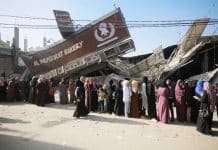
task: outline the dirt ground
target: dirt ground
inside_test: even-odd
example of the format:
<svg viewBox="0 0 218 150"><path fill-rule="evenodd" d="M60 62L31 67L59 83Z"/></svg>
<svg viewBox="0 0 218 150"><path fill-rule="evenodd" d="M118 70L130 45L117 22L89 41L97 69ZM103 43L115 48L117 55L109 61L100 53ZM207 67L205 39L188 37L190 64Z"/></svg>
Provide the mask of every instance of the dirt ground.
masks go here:
<svg viewBox="0 0 218 150"><path fill-rule="evenodd" d="M58 103L46 105L46 107L38 107L34 105L23 102L17 102L13 103L0 103L0 150L38 150L42 149L55 150L117 150L115 149L124 150L156 149L181 150L187 149L194 150L218 150L218 120L214 113L215 122L213 128L213 132L214 136L209 136L203 135L196 131L195 125L190 123L178 123L176 120L174 123L166 124L158 122L154 122L150 120L119 117L108 114L90 113L87 117L76 119L72 117L75 108L72 104L62 105L58 104Z"/></svg>

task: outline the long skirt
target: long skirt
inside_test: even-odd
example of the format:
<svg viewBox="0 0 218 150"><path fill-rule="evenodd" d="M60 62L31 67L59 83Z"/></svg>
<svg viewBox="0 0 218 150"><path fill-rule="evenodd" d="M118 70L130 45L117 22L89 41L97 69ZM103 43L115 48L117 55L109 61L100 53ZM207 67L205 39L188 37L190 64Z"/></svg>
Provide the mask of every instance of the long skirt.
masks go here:
<svg viewBox="0 0 218 150"><path fill-rule="evenodd" d="M211 126L210 117L200 117L199 115L197 122L197 131L202 132L200 133L211 135L212 131L211 130Z"/></svg>

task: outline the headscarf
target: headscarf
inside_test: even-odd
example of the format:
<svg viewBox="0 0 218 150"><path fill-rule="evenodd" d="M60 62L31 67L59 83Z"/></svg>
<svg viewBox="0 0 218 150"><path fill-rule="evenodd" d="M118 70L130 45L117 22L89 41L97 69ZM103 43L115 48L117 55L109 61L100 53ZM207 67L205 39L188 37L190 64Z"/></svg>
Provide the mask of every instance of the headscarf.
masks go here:
<svg viewBox="0 0 218 150"><path fill-rule="evenodd" d="M158 82L160 88L161 87L167 87L166 82L167 81L163 80Z"/></svg>
<svg viewBox="0 0 218 150"><path fill-rule="evenodd" d="M196 94L201 95L202 97L203 93L204 89L203 90L204 85L203 87L204 81L202 80L198 80L197 83L195 90Z"/></svg>
<svg viewBox="0 0 218 150"><path fill-rule="evenodd" d="M148 79L145 75L143 78L143 82L147 84L148 80Z"/></svg>
<svg viewBox="0 0 218 150"><path fill-rule="evenodd" d="M183 90L180 84L182 83L182 80L178 80L176 84L175 91L182 90Z"/></svg>
<svg viewBox="0 0 218 150"><path fill-rule="evenodd" d="M76 80L76 84L75 82L76 86L76 87L80 87L81 89L82 85L82 84L80 80Z"/></svg>
<svg viewBox="0 0 218 150"><path fill-rule="evenodd" d="M39 77L38 79L38 83L40 83L44 81L44 78L43 77Z"/></svg>
<svg viewBox="0 0 218 150"><path fill-rule="evenodd" d="M122 83L123 87L129 87L129 81L128 80L124 80Z"/></svg>
<svg viewBox="0 0 218 150"><path fill-rule="evenodd" d="M205 91L206 91L209 96L210 108L211 112L213 112L215 108L215 98L216 98L214 94L215 94L213 91L213 90L209 82L204 82L204 83L203 87Z"/></svg>
<svg viewBox="0 0 218 150"><path fill-rule="evenodd" d="M138 90L138 81L134 80L132 80L131 84L132 90L135 94Z"/></svg>

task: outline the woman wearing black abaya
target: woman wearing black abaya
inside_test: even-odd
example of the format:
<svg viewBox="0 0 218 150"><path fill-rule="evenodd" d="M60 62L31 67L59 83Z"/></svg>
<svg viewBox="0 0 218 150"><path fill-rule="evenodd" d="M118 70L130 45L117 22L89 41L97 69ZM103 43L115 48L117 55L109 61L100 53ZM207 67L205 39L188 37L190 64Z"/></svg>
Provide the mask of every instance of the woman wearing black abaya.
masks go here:
<svg viewBox="0 0 218 150"><path fill-rule="evenodd" d="M77 80L76 83L76 88L75 92L77 107L76 105L76 109L73 116L79 118L80 116L84 116L87 115L88 110L86 109L85 104L85 91L84 84L81 80Z"/></svg>
<svg viewBox="0 0 218 150"><path fill-rule="evenodd" d="M91 107L91 111L95 111L94 112L98 110L98 101L97 86L96 84L93 80L92 78L90 81L89 87L90 89L90 95Z"/></svg>
<svg viewBox="0 0 218 150"><path fill-rule="evenodd" d="M197 121L199 111L200 107L200 102L198 98L199 97L202 95L203 95L203 87L204 81L200 80L198 80L196 84L195 91L195 96L191 104L191 122L196 123Z"/></svg>
<svg viewBox="0 0 218 150"><path fill-rule="evenodd" d="M149 105L148 110L149 118L153 119L157 119L156 103L156 101L155 88L156 84L155 86L155 80L152 80L150 86L150 88L148 96L148 103Z"/></svg>
<svg viewBox="0 0 218 150"><path fill-rule="evenodd" d="M122 81L121 79L118 83L117 88L115 92L115 102L114 111L116 115L120 116L124 115L124 109L123 96Z"/></svg>
<svg viewBox="0 0 218 150"><path fill-rule="evenodd" d="M211 123L212 123L210 115L210 104L209 100L210 96L208 92L207 93L208 85L210 85L205 82L204 84L204 88L202 89L204 89L203 94L200 98L200 103L201 101L199 115L198 114L197 126L197 130L202 133L205 134L211 135L212 134L211 127ZM201 113L200 111L204 111L209 113L208 114L207 116L206 113Z"/></svg>

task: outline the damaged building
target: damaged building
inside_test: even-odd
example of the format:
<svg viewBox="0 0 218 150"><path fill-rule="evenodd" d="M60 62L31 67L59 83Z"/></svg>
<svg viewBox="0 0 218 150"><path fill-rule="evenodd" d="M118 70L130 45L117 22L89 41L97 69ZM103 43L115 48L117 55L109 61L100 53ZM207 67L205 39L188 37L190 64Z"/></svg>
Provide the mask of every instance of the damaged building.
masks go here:
<svg viewBox="0 0 218 150"><path fill-rule="evenodd" d="M105 76L114 73L121 76L138 78L145 76L155 79L162 80L169 78L176 80L179 79L186 79L192 76L214 70L217 68L218 60L217 48L218 42L218 36L201 36L204 30L209 22L210 18L204 18L195 20L188 30L181 44L177 45L173 45L165 48L161 46L157 47L152 53L131 57L122 57L122 55L135 50L134 42L131 38L123 16L119 7L113 11L92 22L84 27L77 30L74 29L68 12L62 11L54 11L59 29L64 39L40 51L21 55L21 57L32 74L33 75L43 75L47 78L56 77L65 77L76 78L81 75L90 76ZM67 20L70 24L63 24L63 20Z"/></svg>
<svg viewBox="0 0 218 150"><path fill-rule="evenodd" d="M117 68L109 62L119 56L135 50L134 42L131 38L123 16L119 7L113 11L105 15L83 27L77 30L72 30L72 25L70 21L68 25L60 21L65 20L71 20L68 12L60 11L54 11L58 25L64 39L61 41L43 50L34 53L22 54L21 57L32 74L33 75L43 75L47 78L56 77L68 77L75 78L81 75L89 76L106 75L113 73L120 73L119 68Z"/></svg>
<svg viewBox="0 0 218 150"><path fill-rule="evenodd" d="M209 21L209 18L204 18L202 19L198 19L194 21L192 25L187 32L184 39L181 44L177 45L173 45L163 49L161 46L155 49L153 53L146 58L138 62L133 63L128 65L128 69L126 69L129 76L146 76L153 79L164 80L168 78L175 80L181 79L185 80L191 76L211 71L217 68L218 59L217 48L218 40L218 36L215 35L211 36L201 36ZM123 66L127 66L124 60L123 62L117 65ZM215 73L214 76L218 76Z"/></svg>

